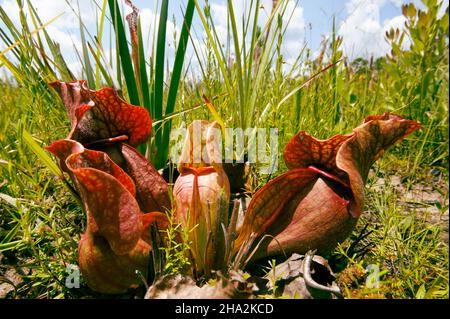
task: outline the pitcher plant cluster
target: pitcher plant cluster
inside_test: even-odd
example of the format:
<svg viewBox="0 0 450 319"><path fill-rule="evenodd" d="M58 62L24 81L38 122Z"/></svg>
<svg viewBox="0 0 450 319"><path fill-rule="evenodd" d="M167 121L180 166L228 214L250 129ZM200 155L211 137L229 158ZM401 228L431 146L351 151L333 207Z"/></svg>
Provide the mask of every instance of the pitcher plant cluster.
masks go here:
<svg viewBox="0 0 450 319"><path fill-rule="evenodd" d="M186 272L198 279L208 278L216 271L226 272L231 269L240 269L260 258L282 254L305 253L311 250L328 251L347 238L354 228L364 208L364 187L370 167L387 149L420 127L419 123L391 113L367 117L362 124L348 134L334 136L326 140L318 140L302 130L293 136L284 149L284 159L288 170L270 181L254 193L243 216L239 217L239 202L230 200L235 184L224 164L242 157L243 150L247 150L246 159L251 165L261 159L267 174L277 168L277 133L275 127L269 137L260 132L226 129L216 122L194 120L183 133L184 140L174 158L179 175L173 185L169 184L148 160L136 148L147 141L153 124L149 113L144 107L131 105L122 99L114 89L90 90L82 80L71 82L56 82L51 84L61 97L71 123L71 129L67 138L53 142L46 149L60 159L60 166L70 179L86 214L87 226L78 246L78 262L83 278L93 291L110 294L121 293L136 287L155 276L151 266L157 250L166 245L165 231L174 222L189 235L176 237L176 241L187 241L188 250L184 252L191 262ZM233 146L230 140L240 141Z"/></svg>

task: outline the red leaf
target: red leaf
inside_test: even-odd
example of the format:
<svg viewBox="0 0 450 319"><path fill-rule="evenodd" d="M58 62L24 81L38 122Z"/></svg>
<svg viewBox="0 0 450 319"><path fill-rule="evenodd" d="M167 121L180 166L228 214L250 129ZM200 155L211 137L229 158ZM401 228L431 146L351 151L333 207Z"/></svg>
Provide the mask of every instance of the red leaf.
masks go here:
<svg viewBox="0 0 450 319"><path fill-rule="evenodd" d="M130 105L120 98L113 89L107 88L96 91L87 88L84 80L74 82L57 82L49 84L56 89L64 103L72 125L69 139L54 142L47 149L61 159L61 166L70 176L79 192L87 215L88 227L79 244L79 260L80 268L90 288L101 293L121 293L132 287L136 287L141 283L134 271L139 270L146 278L148 265L151 238L147 228L153 223L161 230L168 226L167 217L158 210L170 209L170 200L166 183L150 163L133 148L121 142L127 141L131 145L138 145L147 139L151 131L152 122L149 114L144 108ZM102 151L84 149L83 144L87 147L95 148ZM143 214L141 208L152 213Z"/></svg>
<svg viewBox="0 0 450 319"><path fill-rule="evenodd" d="M252 233L260 236L273 224L284 220L281 216L285 214L285 207L292 199L300 194L305 196L319 176L316 171L309 169L292 169L272 180L253 195L252 199L245 215L243 224L235 244L236 250L247 240Z"/></svg>
<svg viewBox="0 0 450 319"><path fill-rule="evenodd" d="M343 143L336 156L336 161L338 168L346 172L349 178L351 188L353 193L354 199L351 203L351 214L355 217L359 217L362 211L364 202L364 187L370 168L373 164L384 152L388 148L401 140L416 130L420 128L420 123L410 120L404 119L400 116L394 114L386 113L379 116L371 116L365 119L364 123L353 131L353 137Z"/></svg>
<svg viewBox="0 0 450 319"><path fill-rule="evenodd" d="M117 92L111 88L104 88L100 90L90 90L86 85L84 80L73 82L54 82L50 84L59 94L65 106L72 124L72 129L68 138L87 144L100 140L116 137L122 135L128 136L129 144L135 146L145 141L148 137L151 131L152 125L150 116L148 112L145 108L129 104L118 96Z"/></svg>
<svg viewBox="0 0 450 319"><path fill-rule="evenodd" d="M260 255L269 256L282 254L301 253L316 249L322 253L327 252L350 235L357 221L349 212L349 207L350 199L346 196L345 191L341 189L341 184L337 184L322 176L300 191L287 203L282 207L282 213L276 222L271 224L266 233L272 235L261 248Z"/></svg>
<svg viewBox="0 0 450 319"><path fill-rule="evenodd" d="M346 184L351 184L354 200L351 201L351 213L355 218L361 214L364 198L364 185L370 168L386 149L414 131L420 127L419 123L411 120L407 120L398 115L387 113L381 115L370 116L365 119L363 124L354 130L352 134L338 135L326 140L318 140L304 132L300 132L290 140L285 149L284 153L286 165L290 168L302 168L313 166L338 177Z"/></svg>
<svg viewBox="0 0 450 319"><path fill-rule="evenodd" d="M218 247L218 245L208 245L208 235L212 234L211 242L216 243L222 239L215 237L221 222L226 222L219 219L219 225L217 222L223 208L222 203L229 203L230 193L230 186L226 175L223 170L209 166L207 167L184 167L174 186L173 193L176 200L176 213L177 221L184 225L187 229L192 230L190 233L191 247L197 269L200 273L214 269L217 256L220 256L222 247Z"/></svg>
<svg viewBox="0 0 450 319"><path fill-rule="evenodd" d="M60 82L60 81L49 83L49 85L57 91L61 98L68 114L71 124L71 131L68 138L71 138L78 123L83 116L85 112L92 108L93 104L90 98L85 92L81 90L82 85L87 81L81 80L80 81L68 82Z"/></svg>
<svg viewBox="0 0 450 319"><path fill-rule="evenodd" d="M135 182L137 191L137 198L143 212L158 211L163 212L167 209L170 209L171 206L167 183L149 161L133 148L126 144L121 144L121 152L125 160L124 166L126 167L128 172Z"/></svg>
<svg viewBox="0 0 450 319"><path fill-rule="evenodd" d="M113 161L109 157L106 153L102 152L85 149L83 152L75 154L69 158L66 162L70 167L72 173L74 169L86 168L98 170L110 175L114 178L126 188L130 192L132 196L135 196L136 192L134 183L132 179Z"/></svg>
<svg viewBox="0 0 450 319"><path fill-rule="evenodd" d="M60 159L60 165L64 172L70 172L66 165L65 160L71 155L75 153L79 153L84 151L84 147L79 143L73 140L65 139L53 142L50 146L45 147L45 149L52 153Z"/></svg>
<svg viewBox="0 0 450 319"><path fill-rule="evenodd" d="M87 215L88 225L85 233L79 243L79 265L85 279L91 289L104 293L122 293L132 287L137 287L141 281L136 277L135 270L139 270L145 278L147 274L151 238L148 229L149 225L154 224L160 229L165 229L168 225L167 217L163 213L157 212L142 214L138 203L135 198L136 192L134 182L106 153L85 149L80 143L70 140L61 140L52 144L48 149L65 161L67 169L80 193ZM132 149L129 145L124 147Z"/></svg>
<svg viewBox="0 0 450 319"><path fill-rule="evenodd" d="M112 250L119 255L124 254L132 250L141 236L142 230L141 212L139 206L132 193L115 177L109 174L94 168L86 168L82 166L91 164L89 157L79 153L69 157L67 161L67 165L74 175L77 180L83 202L88 215L88 232L105 237L110 245ZM97 153L101 152L90 151Z"/></svg>
<svg viewBox="0 0 450 319"><path fill-rule="evenodd" d="M325 251L330 249L343 240L351 233L362 210L364 201L364 185L370 168L386 149L419 128L420 124L393 114L385 113L384 115L368 117L363 124L347 135L337 135L325 141L315 139L305 132L300 132L287 144L284 155L289 171L270 182L255 194L250 204L240 233L237 239L235 252L253 232L257 235L269 234L273 237L265 242L260 251L258 256L293 252L302 253L314 249Z"/></svg>
<svg viewBox="0 0 450 319"><path fill-rule="evenodd" d="M111 248L107 240L98 236L94 236L89 232L83 235L79 243L78 253L79 255L78 262L84 278L89 287L95 291L108 294L113 294L124 293L130 288L136 288L142 283L136 275L136 270L140 271L147 278L147 272L149 259L150 245L140 238L136 244L127 254L117 255Z"/></svg>
<svg viewBox="0 0 450 319"><path fill-rule="evenodd" d="M166 229L169 225L169 221L166 215L160 212L151 212L145 214L141 216L141 219L143 223L143 226L144 232L149 230L148 229L151 225L155 225L158 229Z"/></svg>
<svg viewBox="0 0 450 319"><path fill-rule="evenodd" d="M208 273L213 269L221 268L220 262L223 258L224 248L222 231L220 230L221 224L229 222L222 220L222 214L224 203L228 203L230 198L230 187L227 175L223 169L221 159L220 136L221 132L217 122L196 121L189 125L182 152L178 164L178 169L181 174L175 182L173 193L176 200L176 214L177 220L190 230L190 239L192 243L191 251L194 258L196 269L199 273Z"/></svg>
<svg viewBox="0 0 450 319"><path fill-rule="evenodd" d="M353 136L353 134L343 135L338 135L326 140L319 140L313 137L306 132L301 131L292 138L286 146L284 152L284 159L286 164L289 169L300 168L305 168L312 166L323 168L329 172L339 174L339 171L336 166L336 155L339 149L344 142Z"/></svg>

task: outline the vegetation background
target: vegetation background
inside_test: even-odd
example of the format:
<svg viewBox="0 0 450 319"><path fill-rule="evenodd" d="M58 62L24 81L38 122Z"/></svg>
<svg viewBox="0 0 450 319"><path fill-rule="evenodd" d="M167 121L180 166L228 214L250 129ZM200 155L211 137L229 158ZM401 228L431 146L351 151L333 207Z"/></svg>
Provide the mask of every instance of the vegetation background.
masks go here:
<svg viewBox="0 0 450 319"><path fill-rule="evenodd" d="M419 10L411 3L401 9L406 19L405 29L387 31L386 40L392 50L385 56L377 59L349 59L342 55L342 39L337 35L333 23L331 37L322 41L319 57L314 57L306 46L286 71L282 51L285 26L283 18L290 15L285 1L275 1L266 26L258 25L259 0L251 0L248 12L242 17L235 17L232 0L227 2L229 26L226 43L220 43L208 5L189 0L184 9L183 27L180 34L167 34L168 0L158 1L159 19L153 24L158 27L149 52L144 51L142 38L146 31L136 24L136 37L130 37L123 10L115 0L94 0L97 7L97 33L91 35L79 18L82 49L77 52L83 67L81 78L88 80L90 89L112 86L120 90L125 98L133 104L146 106L154 121L152 138L139 149L160 169L166 164L171 146L170 131L196 119L215 119L230 127L277 127L279 131L279 174L285 170L281 154L286 142L300 129L320 138L349 132L368 115L390 111L421 122L423 128L388 152L372 169L367 187L366 211L352 237L328 256L346 298L449 298L448 228L449 78L449 10L439 17L440 3L436 0L423 0L426 10ZM0 65L7 69L10 75L0 81L0 298L54 298L101 297L82 285L81 289L66 288L67 265L76 263L77 244L85 224L83 212L64 184L56 175L60 170L42 147L68 135L69 123L60 100L46 83L57 80L76 80L77 76L68 66L58 44L45 29L54 21L41 21L33 6L33 1L17 0L21 21L20 28L14 25L6 12L0 6L0 18L6 27L0 30L0 39L7 49L0 53ZM199 15L206 35L203 45L191 41L192 15ZM195 77L185 54L187 44L193 46L199 66ZM115 29L109 49L104 47L102 34L107 27ZM174 62L168 63L165 41L172 41L176 51ZM257 176L253 192L277 174ZM381 279L378 285L369 284L374 275ZM236 27L237 19L244 19L242 31ZM367 269L374 264L379 271L376 275ZM407 38L411 46L403 48ZM81 10L70 2L75 12ZM205 104L205 96L213 102ZM166 272L177 271L169 267Z"/></svg>

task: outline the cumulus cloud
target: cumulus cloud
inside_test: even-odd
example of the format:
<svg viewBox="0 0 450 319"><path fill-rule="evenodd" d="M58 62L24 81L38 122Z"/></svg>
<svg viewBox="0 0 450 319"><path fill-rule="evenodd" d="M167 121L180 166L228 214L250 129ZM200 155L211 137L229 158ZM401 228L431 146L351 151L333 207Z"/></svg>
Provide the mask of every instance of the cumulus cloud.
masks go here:
<svg viewBox="0 0 450 319"><path fill-rule="evenodd" d="M391 49L385 39L385 33L392 28L402 30L405 26L405 19L400 10L401 5L408 2L412 2L418 7L424 9L423 4L416 0L412 1L398 0L351 0L346 3L347 19L341 23L338 33L343 37L343 41L344 53L351 58L355 58L359 56L367 57L371 56L378 57L384 55ZM392 17L381 22L380 13L381 8L388 4L392 4L399 8L399 15ZM438 15L442 16L449 4L449 0L443 0L443 4ZM410 45L409 39L406 36L401 48L408 49Z"/></svg>
<svg viewBox="0 0 450 319"><path fill-rule="evenodd" d="M442 0L441 2L442 4L438 13L438 17L440 18L444 15L446 10L449 6L449 0Z"/></svg>
<svg viewBox="0 0 450 319"><path fill-rule="evenodd" d="M387 0L350 0L346 5L348 16L346 20L341 23L338 34L343 37L343 41L344 53L348 56L352 58L360 56L373 56L377 57L385 54L390 49L384 38L385 31L390 29L391 27L402 28L404 24L405 19L401 14L390 19L381 22L380 13L381 7L387 3ZM391 0L394 5L400 6L403 1Z"/></svg>
<svg viewBox="0 0 450 319"><path fill-rule="evenodd" d="M62 16L52 23L52 25L60 29L77 29L79 25L78 17L67 4L65 1L44 0L34 1L32 3L43 24L61 14L64 14ZM92 1L88 0L79 0L81 17L84 23L89 24L95 22L95 16L93 13L95 9ZM20 24L19 9L16 0L2 0L0 4L15 24ZM70 2L73 9L77 11L78 9L76 2ZM28 21L31 27L32 21L28 14ZM27 4L25 4L23 9L27 10Z"/></svg>
<svg viewBox="0 0 450 319"><path fill-rule="evenodd" d="M227 32L227 17L228 13L227 9L226 4L222 3L210 3L210 9L211 15L214 22L215 29L221 43L221 44L225 44L226 40ZM235 6L235 9L239 9L235 13L235 15L240 16L239 8ZM238 22L240 28L240 18ZM206 36L206 33L203 34Z"/></svg>
<svg viewBox="0 0 450 319"><path fill-rule="evenodd" d="M158 18L158 16L149 8L145 8L141 10L140 9L140 14L141 28L143 36L143 40L145 44L145 47L148 47L149 43L151 42L157 27L155 26L154 21L158 21L159 20L154 20Z"/></svg>

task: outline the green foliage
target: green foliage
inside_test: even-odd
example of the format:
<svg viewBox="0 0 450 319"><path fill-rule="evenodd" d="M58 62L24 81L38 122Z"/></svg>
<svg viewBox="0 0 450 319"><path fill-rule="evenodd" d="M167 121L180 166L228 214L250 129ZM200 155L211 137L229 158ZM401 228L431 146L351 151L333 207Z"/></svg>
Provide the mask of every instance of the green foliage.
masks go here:
<svg viewBox="0 0 450 319"><path fill-rule="evenodd" d="M125 79L126 87L130 103L136 105L140 105L140 100L139 100L137 83L131 60L131 56L129 47L122 16L120 10L118 2L115 0L108 0L109 8L111 16L112 23L114 27L118 52L118 57L120 59L123 75ZM121 77L119 72L118 78Z"/></svg>
<svg viewBox="0 0 450 319"><path fill-rule="evenodd" d="M193 0L189 0L187 5L179 41L176 52L175 59L168 91L167 102L165 108L162 107L163 87L163 80L164 70L154 70L158 80L155 79L155 87L153 100L155 101L156 109L164 110L164 116L167 117L174 113L179 85L181 78L190 29L191 28L195 5ZM172 119L167 119L160 130L160 125L155 126L156 135L154 144L153 161L156 167L162 167L167 163L169 152L169 142L172 123ZM156 64L163 68L164 65L164 54L161 56L157 54L157 59ZM158 34L158 44L161 43L162 49L165 45L165 36ZM165 12L165 18L167 21L167 12ZM156 103L157 99L161 99L158 103ZM158 92L156 89L158 86Z"/></svg>
<svg viewBox="0 0 450 319"><path fill-rule="evenodd" d="M448 9L442 17L437 17L441 4L433 0L423 2L427 7L426 11L416 9L413 3L403 6L403 14L406 19L406 32L402 33L398 30L391 30L387 32L386 37L392 49L383 65L385 72L384 76L380 79L388 109L400 110L404 114L421 122L424 127L413 147L419 152L415 153L413 172L422 160L431 165L448 166L448 122L449 88L448 84L449 60L448 50L449 16ZM410 41L409 50L401 51L403 43Z"/></svg>
<svg viewBox="0 0 450 319"><path fill-rule="evenodd" d="M81 208L60 181L54 174L60 170L53 172L37 157L43 145L48 145L52 139L62 138L54 128L67 124L60 121L66 117L59 111L55 104L45 105L46 101L31 98L27 86L19 88L12 83L0 83L2 98L0 102L0 110L9 117L2 116L0 124L0 252L3 266L13 266L22 271L23 283L17 287L16 296L22 298L71 298L81 291L65 288L66 266L77 263L77 244L85 223ZM52 109L51 123L48 123L48 109ZM17 125L21 117L26 120ZM39 140L38 135L44 140ZM31 133L25 133L25 129Z"/></svg>
<svg viewBox="0 0 450 319"><path fill-rule="evenodd" d="M181 228L181 225L175 222L174 211L170 211L167 215L169 220L169 226L165 231L161 231L165 237L165 245L159 248L164 252L164 264L162 272L165 275L183 273L187 273L191 263L188 254L191 244L189 240L189 230Z"/></svg>
<svg viewBox="0 0 450 319"><path fill-rule="evenodd" d="M448 206L440 208L438 213L433 213L431 209L420 209L415 207L407 211L398 203L406 200L407 194L398 194L395 186L388 182L385 187L386 191L382 193L374 188L375 175L369 183L368 191L369 213L363 216L359 228L355 233L354 239L360 237L360 240L353 241L352 245L343 245L336 250L334 258L345 260L346 270L339 274L341 283L347 296L353 298L448 298L449 294L448 285L449 276L448 269L448 242L441 228L430 222L431 218L443 215ZM378 271L373 274L379 282L377 286L370 285L370 281L368 269L369 265L376 265ZM352 272L360 275L350 281L346 279ZM393 202L392 198L399 198Z"/></svg>

